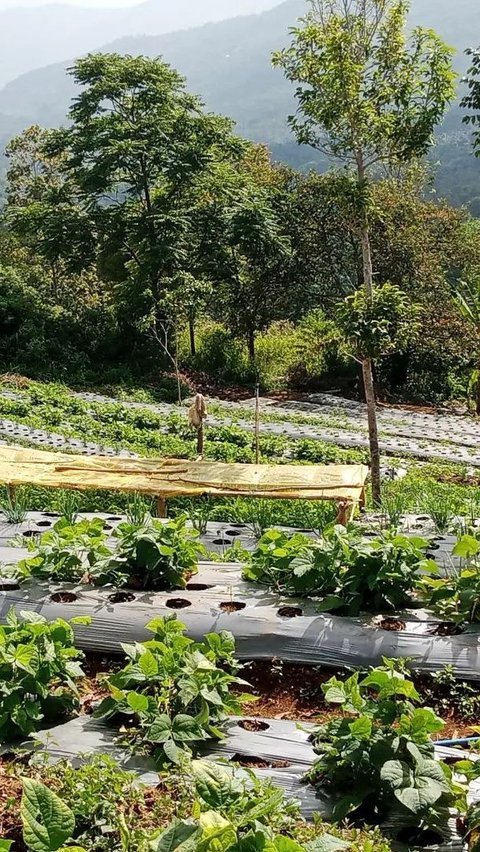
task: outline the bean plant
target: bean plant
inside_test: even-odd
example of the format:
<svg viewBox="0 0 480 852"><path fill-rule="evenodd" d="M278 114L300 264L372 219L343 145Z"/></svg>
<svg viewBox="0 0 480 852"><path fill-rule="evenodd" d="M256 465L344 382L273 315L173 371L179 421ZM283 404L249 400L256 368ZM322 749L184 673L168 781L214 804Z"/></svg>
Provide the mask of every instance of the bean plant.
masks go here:
<svg viewBox="0 0 480 852"><path fill-rule="evenodd" d="M122 645L129 661L123 670L107 678L110 696L103 700L96 712L98 718L127 719L134 740L144 744L152 751L159 765L166 762L179 763L204 740L223 738L221 727L228 714L239 713L244 702L252 697L247 695L238 696L231 692L232 685L245 683L237 676L238 664L234 656L235 646L233 636L227 632L206 634L202 643L197 643L185 636L185 626L173 616L152 620L146 627L153 635L153 639L131 645Z"/></svg>
<svg viewBox="0 0 480 852"><path fill-rule="evenodd" d="M54 525L52 529L42 534L38 543L29 538L28 547L34 554L19 563L19 567L25 576L31 576L69 582L90 581L92 569L98 562L111 557L111 549L106 545L107 535L104 529L105 521L100 518L89 520L84 519L74 523L66 517L62 517Z"/></svg>
<svg viewBox="0 0 480 852"><path fill-rule="evenodd" d="M452 551L453 556L459 557L464 563L459 570L454 570L446 577L438 578L424 577L422 585L424 593L430 607L441 617L457 624L480 622L480 539L470 534L459 537Z"/></svg>
<svg viewBox="0 0 480 852"><path fill-rule="evenodd" d="M363 536L357 529L348 530L338 524L324 531L323 536L313 541L299 534L288 535L277 530L270 530L265 533L244 572L245 579L263 583L287 595L311 595L319 598L318 607L320 611L333 612L344 615L357 615L363 611L372 612L395 611L412 603L412 594L418 584L418 571L433 573L437 571L436 563L425 555L429 542L422 538L402 536L386 530L371 538Z"/></svg>
<svg viewBox="0 0 480 852"><path fill-rule="evenodd" d="M340 821L347 818L379 823L398 814L404 825L421 827L445 825L451 806L466 811L466 788L454 781L452 767L435 759L432 735L443 729L444 723L430 708L414 706L420 702L420 697L408 675L396 662L384 660L384 664L362 678L358 672L343 681L332 677L322 688L327 703L337 706L342 712L341 716L319 726L312 737L318 758L309 774L310 781L335 795L334 819Z"/></svg>
<svg viewBox="0 0 480 852"><path fill-rule="evenodd" d="M84 675L80 665L84 655L74 647L73 624L88 624L91 620L86 617L73 618L70 622L60 619L50 622L35 612L21 612L20 617L11 608L4 625L0 625L0 741L11 740L22 735L32 734L43 723L55 721L78 708L79 700L76 680Z"/></svg>

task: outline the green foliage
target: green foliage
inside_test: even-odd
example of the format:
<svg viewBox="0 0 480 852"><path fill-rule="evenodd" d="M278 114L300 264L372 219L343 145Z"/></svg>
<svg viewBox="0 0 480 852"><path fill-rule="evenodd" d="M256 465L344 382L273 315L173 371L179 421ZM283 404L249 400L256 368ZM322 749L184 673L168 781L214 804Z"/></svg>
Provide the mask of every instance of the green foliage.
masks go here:
<svg viewBox="0 0 480 852"><path fill-rule="evenodd" d="M39 781L25 777L23 781L23 791L21 807L21 815L23 826L23 837L28 849L34 852L58 852L70 838L75 828L75 820L73 812L68 807L55 793Z"/></svg>
<svg viewBox="0 0 480 852"><path fill-rule="evenodd" d="M358 529L348 530L340 526L333 526L323 532L322 536L312 541L300 534L288 535L274 529L265 533L244 572L244 578L269 585L284 594L297 595L309 595L319 598L318 608L322 611L341 614L356 615L363 611L378 613L397 610L411 603L411 595L417 584L419 570L436 572L435 563L424 555L429 543L420 538L402 536L388 531L371 538L363 537Z"/></svg>
<svg viewBox="0 0 480 852"><path fill-rule="evenodd" d="M352 347L357 357L375 359L394 351L402 351L415 335L417 328L415 321L416 310L408 296L397 287L388 282L375 288L372 295L368 297L364 290L358 290L352 295L347 297L337 310L337 321L348 345Z"/></svg>
<svg viewBox="0 0 480 852"><path fill-rule="evenodd" d="M31 734L39 727L39 723L55 721L78 707L78 695L75 682L83 673L80 664L83 655L75 649L72 623L90 623L88 618L74 618L69 622L59 619L49 623L41 616L32 612L22 612L20 619L12 608L7 616L7 623L0 626L0 739L4 741Z"/></svg>
<svg viewBox="0 0 480 852"><path fill-rule="evenodd" d="M34 555L20 562L19 567L25 576L32 576L69 582L90 581L94 567L100 561L109 557L112 553L106 544L107 534L104 530L105 520L98 518L71 523L69 519L63 517L56 522L52 529L42 534L39 543L29 542L29 547L34 551Z"/></svg>
<svg viewBox="0 0 480 852"><path fill-rule="evenodd" d="M120 524L115 533L118 539L118 543L111 558L95 566L92 573L96 582L104 584L113 582L117 585L139 585L145 588L160 590L185 587L187 578L197 571L198 559L206 552L204 546L198 541L199 531L187 526L187 515L181 515L165 523L148 515L140 525L128 522Z"/></svg>
<svg viewBox="0 0 480 852"><path fill-rule="evenodd" d="M125 668L108 679L111 696L102 702L96 713L99 718L125 717L134 727L129 730L136 740L153 749L157 760L160 764L167 762L180 763L205 739L222 737L221 724L228 713L239 713L243 702L230 692L230 686L240 682L235 673L238 668L234 655L234 638L227 632L206 635L203 643L196 643L184 635L185 626L173 616L153 620L146 627L155 637L143 643L122 646L129 659Z"/></svg>
<svg viewBox="0 0 480 852"><path fill-rule="evenodd" d="M321 0L304 19L301 26L292 30L294 38L292 45L274 56L274 63L282 68L287 78L298 84L299 114L289 120L299 142L310 145L336 157L354 159L360 152L365 164L381 161L389 163L414 159L425 154L431 143L432 132L455 93L451 58L452 52L433 31L416 27L411 33L408 44L405 33L408 5L404 0L375 1L355 0L347 4Z"/></svg>
<svg viewBox="0 0 480 852"><path fill-rule="evenodd" d="M459 537L452 551L453 555L460 558L463 562L463 566L458 570L452 570L448 576L440 578L424 577L422 584L424 593L431 608L443 618L458 624L480 622L480 540L472 535L466 534Z"/></svg>
<svg viewBox="0 0 480 852"><path fill-rule="evenodd" d="M472 682L458 680L454 675L453 666L445 666L442 670L433 673L427 677L421 676L421 691L424 702L431 706L437 713L443 717L451 715L453 710L456 718L460 718L465 722L476 723L480 715L480 696L477 685Z"/></svg>
<svg viewBox="0 0 480 852"><path fill-rule="evenodd" d="M456 806L465 811L465 791L453 782L451 768L435 759L431 735L443 729L443 722L431 709L414 707L420 698L413 684L404 671L396 669L394 662L385 660L385 666L373 670L363 679L356 673L342 682L334 678L322 686L326 701L342 709L342 716L317 728L313 736L314 747L319 757L309 775L309 779L336 794L334 818L340 822L347 816L367 821L382 821L397 813L405 825L429 825L438 827L448 819L448 808Z"/></svg>
<svg viewBox="0 0 480 852"><path fill-rule="evenodd" d="M118 586L131 585L138 587L161 590L185 586L187 577L196 572L199 557L205 553L205 549L198 540L198 531L187 526L187 517L183 515L164 523L151 517L148 513L137 512L135 521L122 523L115 531L117 542L113 550L106 544L107 536L104 519L82 520L72 523L66 518L59 519L52 529L42 535L39 543L29 542L29 546L34 555L20 562L19 569L23 576L43 577L70 582L84 582L99 585L114 584Z"/></svg>

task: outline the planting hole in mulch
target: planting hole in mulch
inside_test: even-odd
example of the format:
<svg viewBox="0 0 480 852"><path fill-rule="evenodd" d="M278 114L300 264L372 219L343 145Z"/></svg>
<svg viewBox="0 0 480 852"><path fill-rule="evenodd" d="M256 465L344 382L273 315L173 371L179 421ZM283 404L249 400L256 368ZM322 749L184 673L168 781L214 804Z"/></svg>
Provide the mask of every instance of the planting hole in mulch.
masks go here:
<svg viewBox="0 0 480 852"><path fill-rule="evenodd" d="M422 521L426 522L431 520L430 516L423 515L421 516L417 516L416 519L418 521Z"/></svg>
<svg viewBox="0 0 480 852"><path fill-rule="evenodd" d="M54 518L58 518L59 516L59 514L54 512L43 512L42 514L46 517Z"/></svg>
<svg viewBox="0 0 480 852"><path fill-rule="evenodd" d="M407 826L400 830L396 837L396 840L409 846L412 846L425 848L433 846L443 845L444 840L441 834L431 829L421 829L417 827Z"/></svg>
<svg viewBox="0 0 480 852"><path fill-rule="evenodd" d="M173 609L181 609L186 608L191 606L191 602L186 599L178 598L174 598L166 601L166 607Z"/></svg>
<svg viewBox="0 0 480 852"><path fill-rule="evenodd" d="M107 598L109 602L114 603L122 603L131 602L135 600L135 595L131 593L127 592L118 592L110 594Z"/></svg>
<svg viewBox="0 0 480 852"><path fill-rule="evenodd" d="M281 617L294 618L303 615L303 611L300 607L286 606L278 608L277 615Z"/></svg>
<svg viewBox="0 0 480 852"><path fill-rule="evenodd" d="M226 601L228 602L223 602L218 605L220 609L225 612L236 612L242 610L246 607L246 604L242 602L232 601Z"/></svg>
<svg viewBox="0 0 480 852"><path fill-rule="evenodd" d="M237 530L238 529L243 529L247 528L247 525L242 523L234 523L236 524L231 524L231 527Z"/></svg>
<svg viewBox="0 0 480 852"><path fill-rule="evenodd" d="M434 541L430 541L428 546L428 550L436 550L440 549L440 545Z"/></svg>
<svg viewBox="0 0 480 852"><path fill-rule="evenodd" d="M269 729L270 725L258 719L245 719L238 722L238 726L247 731L252 732L265 731Z"/></svg>
<svg viewBox="0 0 480 852"><path fill-rule="evenodd" d="M51 595L50 600L56 603L69 603L73 602L77 600L77 595L72 592L68 592L59 592Z"/></svg>
<svg viewBox="0 0 480 852"><path fill-rule="evenodd" d="M227 539L223 539L217 538L212 541L212 544L219 546L221 545L224 546L231 545L232 541Z"/></svg>
<svg viewBox="0 0 480 852"><path fill-rule="evenodd" d="M105 524L103 529L105 530L103 531L110 531L114 528L111 525L107 524Z"/></svg>
<svg viewBox="0 0 480 852"><path fill-rule="evenodd" d="M441 622L435 626L431 632L431 635L444 636L453 636L462 634L464 631L461 625L450 622Z"/></svg>
<svg viewBox="0 0 480 852"><path fill-rule="evenodd" d="M122 520L121 516L111 516L106 518L107 521L120 521Z"/></svg>
<svg viewBox="0 0 480 852"><path fill-rule="evenodd" d="M41 521L37 522L37 524L38 527L47 528L52 526L52 522L50 521Z"/></svg>
<svg viewBox="0 0 480 852"><path fill-rule="evenodd" d="M205 591L215 587L215 586L202 583L188 583L186 586L186 590L189 591Z"/></svg>
<svg viewBox="0 0 480 852"><path fill-rule="evenodd" d="M237 530L230 529L226 531L226 535L233 537L242 535L241 534L241 532Z"/></svg>
<svg viewBox="0 0 480 852"><path fill-rule="evenodd" d="M379 627L384 630L391 631L401 631L406 629L406 622L392 617L387 617L382 619L379 623Z"/></svg>
<svg viewBox="0 0 480 852"><path fill-rule="evenodd" d="M284 760L271 760L250 756L235 754L230 760L231 762L247 768L286 768L291 766L291 762Z"/></svg>
<svg viewBox="0 0 480 852"><path fill-rule="evenodd" d="M41 534L40 533L39 531L28 530L22 533L22 537L27 538L32 538L37 537Z"/></svg>

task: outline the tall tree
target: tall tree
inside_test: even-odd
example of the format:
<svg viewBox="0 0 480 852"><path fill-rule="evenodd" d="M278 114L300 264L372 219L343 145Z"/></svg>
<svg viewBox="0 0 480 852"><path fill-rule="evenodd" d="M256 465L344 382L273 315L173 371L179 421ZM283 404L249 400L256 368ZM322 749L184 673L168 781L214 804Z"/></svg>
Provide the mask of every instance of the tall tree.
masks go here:
<svg viewBox="0 0 480 852"><path fill-rule="evenodd" d="M427 153L433 132L455 92L450 50L433 31L417 28L406 38L408 3L403 0L311 0L311 10L298 28L294 28L292 46L274 55L274 63L283 69L287 78L297 84L298 112L289 119L299 143L310 145L352 169L354 176L354 228L361 243L363 264L363 283L367 299L373 300L374 274L370 241L370 179L380 167L408 163ZM363 357L362 370L368 413L373 500L377 504L381 501L380 462L372 358Z"/></svg>
<svg viewBox="0 0 480 852"><path fill-rule="evenodd" d="M119 297L123 304L126 321L153 328L164 319L169 305L168 293L186 273L199 278L199 243L197 226L201 211L209 207L209 179L222 162L233 162L244 154L244 143L232 134L232 122L204 112L200 100L186 91L183 77L161 60L112 54L96 54L80 59L71 70L76 82L82 87L71 108L69 126L52 133L49 151L63 158L65 171L78 188L80 203L88 210L104 269L114 269Z"/></svg>

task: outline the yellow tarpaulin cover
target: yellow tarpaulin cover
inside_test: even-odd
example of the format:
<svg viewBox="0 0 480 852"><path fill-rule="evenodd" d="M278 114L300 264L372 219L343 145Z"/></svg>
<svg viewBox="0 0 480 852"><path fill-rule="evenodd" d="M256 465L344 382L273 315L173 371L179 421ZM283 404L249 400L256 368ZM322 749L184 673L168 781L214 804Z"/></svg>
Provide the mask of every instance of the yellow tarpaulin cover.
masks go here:
<svg viewBox="0 0 480 852"><path fill-rule="evenodd" d="M255 465L169 459L133 459L63 454L6 446L0 448L0 482L10 486L27 484L70 489L108 489L140 493L167 498L177 496L197 496L203 494L223 496L256 496L289 499L335 500L356 503L362 499L368 468L362 465L297 465Z"/></svg>

